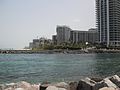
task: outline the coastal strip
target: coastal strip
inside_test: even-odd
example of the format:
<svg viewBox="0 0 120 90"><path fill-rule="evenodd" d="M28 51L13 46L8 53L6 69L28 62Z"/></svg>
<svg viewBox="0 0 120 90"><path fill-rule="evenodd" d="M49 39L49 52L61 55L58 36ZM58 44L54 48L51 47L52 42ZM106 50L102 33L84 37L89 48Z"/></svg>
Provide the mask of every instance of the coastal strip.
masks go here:
<svg viewBox="0 0 120 90"><path fill-rule="evenodd" d="M16 83L4 84L0 84L0 90L120 90L120 77L116 75L113 76L109 77L108 77L101 79L103 78L88 78L88 77L84 79L82 79L78 82L73 81L71 82L67 82L51 83L46 82L39 84L41 83L37 84L31 84L27 82L23 81Z"/></svg>
<svg viewBox="0 0 120 90"><path fill-rule="evenodd" d="M60 49L56 50L36 50L38 51L30 50L0 50L0 54L60 54L58 53L67 54L82 54L87 53L85 54L89 53L87 54L92 53L120 53L120 50L116 49L90 49L76 50L68 50L64 49L66 50Z"/></svg>

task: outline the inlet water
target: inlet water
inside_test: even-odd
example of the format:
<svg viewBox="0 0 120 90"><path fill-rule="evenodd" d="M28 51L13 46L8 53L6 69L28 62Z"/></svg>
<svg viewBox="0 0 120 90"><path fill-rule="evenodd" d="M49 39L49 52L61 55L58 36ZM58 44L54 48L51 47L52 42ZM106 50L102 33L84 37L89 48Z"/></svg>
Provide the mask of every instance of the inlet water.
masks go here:
<svg viewBox="0 0 120 90"><path fill-rule="evenodd" d="M119 75L120 75L120 55L119 53L117 54L0 54L0 83L6 83L22 81L26 81L32 83L47 82L45 81L52 82L65 81L69 81L80 80L81 78L88 77L104 77L116 74Z"/></svg>

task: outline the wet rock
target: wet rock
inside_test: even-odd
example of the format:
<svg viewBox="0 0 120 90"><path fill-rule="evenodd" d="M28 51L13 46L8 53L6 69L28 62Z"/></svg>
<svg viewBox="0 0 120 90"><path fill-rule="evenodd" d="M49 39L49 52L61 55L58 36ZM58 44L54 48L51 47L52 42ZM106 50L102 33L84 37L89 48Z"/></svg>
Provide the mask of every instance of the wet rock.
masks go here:
<svg viewBox="0 0 120 90"><path fill-rule="evenodd" d="M70 89L71 90L76 90L77 88L78 83L76 82L71 82L69 83Z"/></svg>
<svg viewBox="0 0 120 90"><path fill-rule="evenodd" d="M118 90L111 87L104 87L98 90Z"/></svg>
<svg viewBox="0 0 120 90"><path fill-rule="evenodd" d="M120 77L116 75L115 75L111 77L110 76L110 80L120 88Z"/></svg>
<svg viewBox="0 0 120 90"><path fill-rule="evenodd" d="M85 78L83 81L83 79L79 81L77 88L77 90L93 90L93 89L95 85L97 83L89 78Z"/></svg>

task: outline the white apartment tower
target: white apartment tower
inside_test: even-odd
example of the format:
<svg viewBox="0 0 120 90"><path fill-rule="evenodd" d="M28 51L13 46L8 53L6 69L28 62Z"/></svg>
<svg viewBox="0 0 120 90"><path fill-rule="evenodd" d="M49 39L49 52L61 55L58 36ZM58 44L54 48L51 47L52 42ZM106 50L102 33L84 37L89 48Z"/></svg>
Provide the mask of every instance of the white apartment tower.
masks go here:
<svg viewBox="0 0 120 90"><path fill-rule="evenodd" d="M107 46L107 47L112 46L112 47L116 47L120 46L120 0L96 0L96 10L97 22L97 26L99 34L99 39L100 43Z"/></svg>

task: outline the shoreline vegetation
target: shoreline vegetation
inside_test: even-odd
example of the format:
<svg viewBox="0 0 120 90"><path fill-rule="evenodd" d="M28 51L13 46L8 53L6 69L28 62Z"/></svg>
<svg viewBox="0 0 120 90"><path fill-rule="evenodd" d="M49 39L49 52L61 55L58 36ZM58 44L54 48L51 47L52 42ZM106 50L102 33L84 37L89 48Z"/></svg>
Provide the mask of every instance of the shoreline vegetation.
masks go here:
<svg viewBox="0 0 120 90"><path fill-rule="evenodd" d="M58 45L54 44L45 43L44 45L40 45L32 47L33 48L27 47L23 48L25 49L19 50L10 49L8 50L4 50L0 49L0 54L83 54L98 53L120 53L120 47L107 47L103 45L99 44L87 44L83 43L75 44L67 43L63 43Z"/></svg>
<svg viewBox="0 0 120 90"><path fill-rule="evenodd" d="M0 54L85 54L98 53L120 53L120 50L116 49L91 49L87 48L89 49L81 49L75 50L61 49L47 50L0 50Z"/></svg>
<svg viewBox="0 0 120 90"><path fill-rule="evenodd" d="M51 83L45 82L37 84L32 84L25 81L21 81L16 83L2 84L0 84L0 90L120 90L120 77L116 75L114 75L109 77L103 78L91 78L87 77L83 79L76 81L65 82Z"/></svg>

